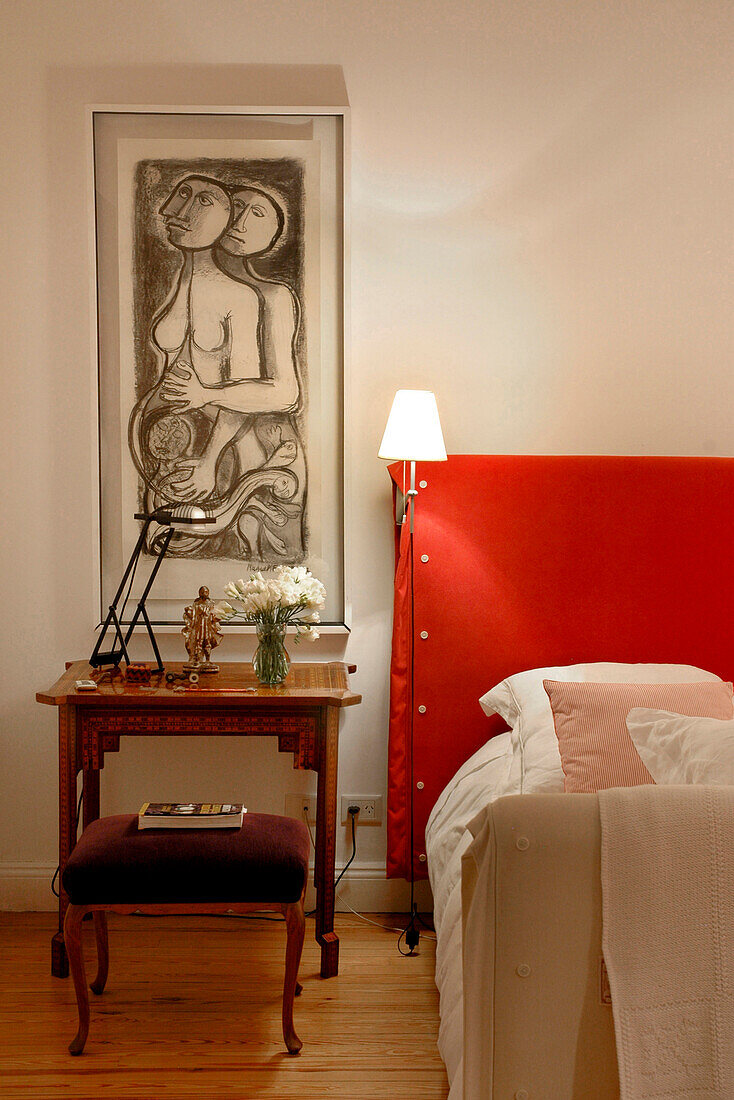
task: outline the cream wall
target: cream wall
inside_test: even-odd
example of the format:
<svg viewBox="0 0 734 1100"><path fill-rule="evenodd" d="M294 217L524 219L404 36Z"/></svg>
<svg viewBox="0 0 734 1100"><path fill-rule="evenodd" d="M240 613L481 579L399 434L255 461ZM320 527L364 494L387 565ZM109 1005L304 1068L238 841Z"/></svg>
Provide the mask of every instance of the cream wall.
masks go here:
<svg viewBox="0 0 734 1100"><path fill-rule="evenodd" d="M3 241L2 400L3 480L0 827L0 905L46 906L57 830L55 714L33 703L34 691L54 681L65 658L86 656L93 640L94 411L91 382L83 103L247 103L251 65L342 66L352 106L352 349L348 416L353 630L345 654L360 667L354 683L365 699L344 721L339 786L344 793L384 793L392 553L387 476L375 454L393 391L404 384L437 391L449 451L731 454L734 450L732 344L732 136L734 8L728 0L454 0L206 0L4 1L0 6L3 47ZM239 796L265 810L282 811L285 791L305 791L309 783L267 744L172 745L130 742L106 764L103 787L107 810L133 809L145 797ZM360 904L395 905L400 898L379 885L385 833L360 829L361 888L349 895ZM328 72L286 68L258 74L272 96L317 98ZM344 646L324 640L317 657L342 656ZM248 652L243 642L228 640L225 657Z"/></svg>

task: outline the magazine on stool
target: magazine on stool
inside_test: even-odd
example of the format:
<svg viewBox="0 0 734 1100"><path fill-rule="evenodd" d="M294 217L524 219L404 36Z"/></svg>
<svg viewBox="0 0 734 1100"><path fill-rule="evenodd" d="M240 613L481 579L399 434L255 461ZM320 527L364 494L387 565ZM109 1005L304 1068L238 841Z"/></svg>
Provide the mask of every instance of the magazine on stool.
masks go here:
<svg viewBox="0 0 734 1100"><path fill-rule="evenodd" d="M224 828L240 828L247 809L241 804L195 803L180 804L174 803L157 803L145 802L138 813L138 829L157 828L181 829Z"/></svg>

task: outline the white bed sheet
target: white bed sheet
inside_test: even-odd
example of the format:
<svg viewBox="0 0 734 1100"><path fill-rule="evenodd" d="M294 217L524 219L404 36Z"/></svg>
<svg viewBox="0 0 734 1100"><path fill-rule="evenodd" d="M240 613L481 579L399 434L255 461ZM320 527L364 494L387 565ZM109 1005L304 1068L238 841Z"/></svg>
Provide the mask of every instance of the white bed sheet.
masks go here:
<svg viewBox="0 0 734 1100"><path fill-rule="evenodd" d="M488 804L501 796L518 792L511 778L512 749L509 731L493 737L467 761L451 780L437 801L428 820L426 836L429 875L434 897L434 921L437 933L436 982L440 997L439 1049L446 1066L450 1085L449 1100L460 1100L462 1092L463 1014L461 890L461 858L474 837L467 830L468 823Z"/></svg>

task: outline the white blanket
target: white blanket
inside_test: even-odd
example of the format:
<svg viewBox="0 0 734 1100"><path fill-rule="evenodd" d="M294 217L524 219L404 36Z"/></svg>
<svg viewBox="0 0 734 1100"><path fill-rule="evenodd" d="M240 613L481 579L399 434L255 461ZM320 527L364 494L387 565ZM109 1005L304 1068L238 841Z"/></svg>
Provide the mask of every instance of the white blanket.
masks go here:
<svg viewBox="0 0 734 1100"><path fill-rule="evenodd" d="M436 981L440 994L440 1026L438 1043L451 1085L450 1100L462 1096L463 1016L461 889L461 859L473 838L466 827L481 809L503 793L510 793L508 778L512 757L509 733L502 733L488 742L457 772L438 799L429 819L426 834L429 871L434 899L434 920L437 933Z"/></svg>
<svg viewBox="0 0 734 1100"><path fill-rule="evenodd" d="M603 949L611 987L622 1100L732 1100L734 1096L734 787L647 787L599 791L602 834Z"/></svg>

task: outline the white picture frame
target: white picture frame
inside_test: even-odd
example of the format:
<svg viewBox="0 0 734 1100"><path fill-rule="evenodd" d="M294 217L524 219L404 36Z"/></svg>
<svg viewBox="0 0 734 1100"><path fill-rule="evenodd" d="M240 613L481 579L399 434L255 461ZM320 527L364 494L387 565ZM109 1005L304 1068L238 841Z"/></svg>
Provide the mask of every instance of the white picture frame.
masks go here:
<svg viewBox="0 0 734 1100"><path fill-rule="evenodd" d="M226 581L279 564L304 564L328 588L323 633L345 633L351 624L346 575L345 394L348 303L348 107L177 107L89 106L94 371L98 400L98 582L100 619L104 618L140 528L133 514L152 510L188 487L190 500L219 518L215 537L182 536L178 552L167 556L146 603L156 631L180 630L182 611L204 583L218 599ZM175 190L190 187L215 204L222 225L228 201L233 205L225 232L214 244L182 227L170 202ZM299 399L289 407L260 405L276 388L271 377L287 376L291 360ZM156 547L152 544L133 586L123 623L131 618ZM258 238L268 217L282 217L277 244L258 249ZM205 394L178 390L181 371L187 387L192 376L214 382ZM215 315L229 343L205 336L205 319ZM227 253L227 245L250 232L251 247L242 255ZM215 481L201 470L213 439ZM201 309L202 289L215 301L214 312ZM174 337L165 334L178 313L180 325ZM251 208L238 224L233 219L244 203ZM174 384L163 398L164 373ZM222 406L195 404L205 398L223 402ZM181 471L202 477L196 486ZM225 401L242 407L221 411ZM264 213L256 224L256 201Z"/></svg>

